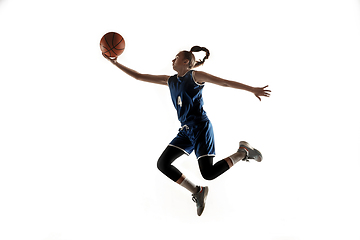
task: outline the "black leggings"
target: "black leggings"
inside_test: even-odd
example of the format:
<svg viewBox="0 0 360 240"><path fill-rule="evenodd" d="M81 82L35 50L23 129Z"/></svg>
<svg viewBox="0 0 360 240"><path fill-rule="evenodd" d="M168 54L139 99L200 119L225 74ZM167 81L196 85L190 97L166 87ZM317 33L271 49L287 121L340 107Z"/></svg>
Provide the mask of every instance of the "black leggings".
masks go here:
<svg viewBox="0 0 360 240"><path fill-rule="evenodd" d="M175 167L172 164L177 158L184 154L184 152L176 147L168 146L164 151L157 162L157 166L160 171L175 182L182 176L182 173ZM212 180L216 178L222 174L230 168L228 164L224 159L214 164L213 163L213 156L206 156L202 157L198 160L199 167L202 175L204 179L208 180Z"/></svg>

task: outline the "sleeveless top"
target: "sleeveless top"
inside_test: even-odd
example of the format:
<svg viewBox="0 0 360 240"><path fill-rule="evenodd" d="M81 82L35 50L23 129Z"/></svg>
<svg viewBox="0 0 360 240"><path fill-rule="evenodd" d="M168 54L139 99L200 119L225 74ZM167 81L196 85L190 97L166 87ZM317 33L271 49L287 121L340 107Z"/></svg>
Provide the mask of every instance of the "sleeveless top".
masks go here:
<svg viewBox="0 0 360 240"><path fill-rule="evenodd" d="M207 121L208 119L206 113L203 108L203 104L202 91L204 84L200 84L196 83L193 77L193 70L189 70L182 78L177 75L171 76L168 80L168 87L169 87L172 100L174 106L177 111L178 120L181 122L182 126L186 125L190 126L200 122Z"/></svg>

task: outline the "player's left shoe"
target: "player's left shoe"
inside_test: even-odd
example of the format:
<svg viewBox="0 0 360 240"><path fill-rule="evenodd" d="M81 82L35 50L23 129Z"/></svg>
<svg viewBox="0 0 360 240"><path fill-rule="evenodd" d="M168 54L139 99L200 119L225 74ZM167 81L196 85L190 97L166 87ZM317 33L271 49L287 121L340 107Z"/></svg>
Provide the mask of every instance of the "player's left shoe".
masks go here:
<svg viewBox="0 0 360 240"><path fill-rule="evenodd" d="M252 147L249 143L245 141L241 141L240 144L239 151L244 150L247 152L247 156L244 160L248 161L248 159L252 159L258 162L261 162L263 158L262 155L259 150L256 149Z"/></svg>
<svg viewBox="0 0 360 240"><path fill-rule="evenodd" d="M207 186L205 187L201 187L201 189L198 193L192 194L193 198L191 199L196 203L197 209L197 213L198 217L199 215L200 217L203 212L205 207L205 204L209 188Z"/></svg>

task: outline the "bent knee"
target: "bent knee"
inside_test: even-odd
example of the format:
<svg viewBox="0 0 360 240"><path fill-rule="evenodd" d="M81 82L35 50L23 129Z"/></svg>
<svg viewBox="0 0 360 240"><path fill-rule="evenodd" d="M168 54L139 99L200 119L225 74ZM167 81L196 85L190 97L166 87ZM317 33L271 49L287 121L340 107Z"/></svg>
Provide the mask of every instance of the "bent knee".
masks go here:
<svg viewBox="0 0 360 240"><path fill-rule="evenodd" d="M202 176L204 179L209 181L214 180L217 176L214 174L210 172L201 172Z"/></svg>
<svg viewBox="0 0 360 240"><path fill-rule="evenodd" d="M161 170L159 171L164 172L166 168L166 167L165 163L161 160L161 157L157 162L157 166L158 170Z"/></svg>

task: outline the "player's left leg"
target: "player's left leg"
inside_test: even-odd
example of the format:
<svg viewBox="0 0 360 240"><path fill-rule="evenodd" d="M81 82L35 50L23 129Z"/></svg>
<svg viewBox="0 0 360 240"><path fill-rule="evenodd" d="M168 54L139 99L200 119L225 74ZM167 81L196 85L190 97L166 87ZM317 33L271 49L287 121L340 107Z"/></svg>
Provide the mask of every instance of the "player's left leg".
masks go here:
<svg viewBox="0 0 360 240"><path fill-rule="evenodd" d="M198 161L199 167L202 175L205 180L212 180L216 178L221 175L229 169L236 163L242 160L246 160L248 155L246 151L241 149L239 149L236 153L230 156L229 157L219 161L214 164L213 161L214 157L212 156L204 156L199 158Z"/></svg>
<svg viewBox="0 0 360 240"><path fill-rule="evenodd" d="M202 176L207 180L212 180L216 178L225 172L235 164L242 160L247 161L251 159L261 162L262 160L262 155L258 150L254 148L248 143L244 141L241 141L238 151L227 158L217 162L218 163L213 164L213 156L204 156L199 158L198 161L199 166Z"/></svg>
<svg viewBox="0 0 360 240"><path fill-rule="evenodd" d="M229 158L225 159L219 161L214 164L213 161L214 157L212 156L205 156L198 159L199 168L202 175L205 180L212 180L216 178L221 175L229 169L230 169L232 163L230 159Z"/></svg>
<svg viewBox="0 0 360 240"><path fill-rule="evenodd" d="M245 150L240 149L234 154L229 157L222 160L214 164L213 159L215 155L215 144L214 133L212 125L210 121L207 121L200 124L196 131L194 135L196 136L194 144L195 148L195 153L198 159L199 168L204 179L208 180L212 180L216 178L225 172L231 167L238 161L246 158L247 154Z"/></svg>

